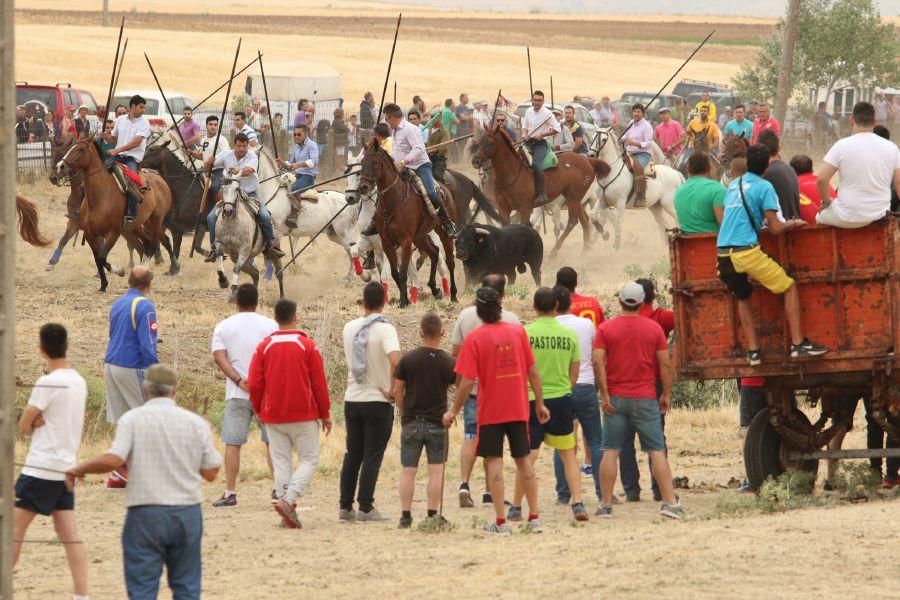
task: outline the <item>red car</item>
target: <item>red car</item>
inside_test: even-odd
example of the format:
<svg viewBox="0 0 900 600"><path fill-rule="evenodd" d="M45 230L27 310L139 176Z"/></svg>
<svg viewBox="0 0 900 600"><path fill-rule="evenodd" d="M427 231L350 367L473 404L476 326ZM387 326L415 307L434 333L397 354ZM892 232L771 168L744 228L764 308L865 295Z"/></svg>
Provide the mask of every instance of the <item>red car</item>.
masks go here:
<svg viewBox="0 0 900 600"><path fill-rule="evenodd" d="M83 89L74 88L68 83L57 83L53 85L36 85L25 82L16 82L16 105L24 105L28 111L45 114L48 110L52 112L56 120L61 117L67 104L77 108L82 105L87 107L90 115L96 116L97 104L91 93Z"/></svg>

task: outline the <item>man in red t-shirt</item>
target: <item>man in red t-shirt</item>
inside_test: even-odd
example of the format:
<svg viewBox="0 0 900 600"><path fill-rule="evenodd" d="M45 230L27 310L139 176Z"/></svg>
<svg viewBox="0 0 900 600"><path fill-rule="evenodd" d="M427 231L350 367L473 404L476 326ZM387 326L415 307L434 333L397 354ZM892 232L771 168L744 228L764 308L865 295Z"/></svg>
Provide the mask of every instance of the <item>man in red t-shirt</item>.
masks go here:
<svg viewBox="0 0 900 600"><path fill-rule="evenodd" d="M505 518L503 468L503 438L508 438L511 453L524 486L531 517L537 518L537 487L535 475L531 464L528 425L530 410L527 385L531 385L535 395L535 410L540 424L549 421L549 412L544 405L541 380L525 330L521 325L503 322L499 293L491 287L482 287L476 294L477 315L485 324L466 335L454 369L460 377L453 406L443 416L444 427L450 427L468 397L474 382L478 379L476 455L485 458L485 468L497 520L484 528L486 534L509 535L510 531Z"/></svg>
<svg viewBox="0 0 900 600"><path fill-rule="evenodd" d="M645 294L645 298L638 311L639 315L650 319L659 324L663 330L665 336L668 337L674 329L675 324L674 311L666 309L662 309L654 306L656 298L655 284L651 279L645 278L641 278L634 281L643 288Z"/></svg>
<svg viewBox="0 0 900 600"><path fill-rule="evenodd" d="M798 177L800 194L799 201L800 218L808 223L814 223L821 206L821 199L817 184L817 177L813 172L813 161L809 156L797 155L790 160L790 165L796 173ZM829 184L829 193L832 200L836 198L836 190Z"/></svg>
<svg viewBox="0 0 900 600"><path fill-rule="evenodd" d="M557 273L556 280L556 285L564 287L568 289L571 295L571 302L570 313L582 318L590 319L596 328L605 321L605 317L602 307L597 299L593 297L585 296L575 293L575 289L578 282L577 273L572 267L561 267Z"/></svg>
<svg viewBox="0 0 900 600"><path fill-rule="evenodd" d="M618 458L629 429L633 428L640 438L642 449L649 453L653 477L658 481L663 502L659 513L667 518L682 519L685 513L674 493L671 471L666 456L661 417L670 408L673 373L666 338L661 327L648 319L640 317L638 311L645 298L643 287L633 281L625 285L619 294L619 301L622 311L618 317L601 325L598 332L598 358L603 368L598 370L603 417L603 455L600 467L600 474L603 503L596 516L612 518L611 498L616 479ZM657 369L662 383L662 392L657 401L656 391Z"/></svg>
<svg viewBox="0 0 900 600"><path fill-rule="evenodd" d="M771 115L768 103L764 102L759 104L757 118L754 120L752 132L751 145L755 145L761 132L765 130L770 130L775 132L780 138L782 134L782 128L780 123Z"/></svg>

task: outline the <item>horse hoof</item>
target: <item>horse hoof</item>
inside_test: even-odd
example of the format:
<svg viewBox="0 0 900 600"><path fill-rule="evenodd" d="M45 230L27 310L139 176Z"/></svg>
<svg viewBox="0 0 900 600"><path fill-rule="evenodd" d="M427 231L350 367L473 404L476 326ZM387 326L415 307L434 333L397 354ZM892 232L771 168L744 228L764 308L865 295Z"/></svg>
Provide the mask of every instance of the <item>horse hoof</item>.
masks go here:
<svg viewBox="0 0 900 600"><path fill-rule="evenodd" d="M608 232L602 231L600 232L602 240L607 242L610 236Z"/></svg>
<svg viewBox="0 0 900 600"><path fill-rule="evenodd" d="M157 254L154 258L154 262L156 266L163 264L164 260L162 256L158 255Z"/></svg>
<svg viewBox="0 0 900 600"><path fill-rule="evenodd" d="M114 271L115 272L113 273L119 277L124 277L126 273L124 268L122 267L121 267Z"/></svg>
<svg viewBox="0 0 900 600"><path fill-rule="evenodd" d="M55 267L55 263L50 262L46 267L45 270L49 272L49 271L53 271Z"/></svg>
<svg viewBox="0 0 900 600"><path fill-rule="evenodd" d="M178 275L180 272L180 264L176 263L173 263L170 268L166 273L166 275L173 276Z"/></svg>
<svg viewBox="0 0 900 600"><path fill-rule="evenodd" d="M368 283L372 278L371 274L367 271L363 271L360 275L360 277L362 281Z"/></svg>
<svg viewBox="0 0 900 600"><path fill-rule="evenodd" d="M228 286L228 282L223 272L218 272L218 283L221 289L226 289Z"/></svg>
<svg viewBox="0 0 900 600"><path fill-rule="evenodd" d="M405 308L409 306L410 304L409 300L405 300L401 299L398 302L398 307L401 308Z"/></svg>

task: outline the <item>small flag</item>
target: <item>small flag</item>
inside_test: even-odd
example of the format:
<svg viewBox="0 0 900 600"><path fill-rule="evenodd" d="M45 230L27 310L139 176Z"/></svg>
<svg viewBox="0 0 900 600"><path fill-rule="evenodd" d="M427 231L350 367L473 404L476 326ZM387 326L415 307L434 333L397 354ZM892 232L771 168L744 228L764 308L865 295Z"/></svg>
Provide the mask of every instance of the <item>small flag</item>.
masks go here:
<svg viewBox="0 0 900 600"><path fill-rule="evenodd" d="M509 100L502 95L498 95L498 99L501 106L508 110L515 108L515 103Z"/></svg>

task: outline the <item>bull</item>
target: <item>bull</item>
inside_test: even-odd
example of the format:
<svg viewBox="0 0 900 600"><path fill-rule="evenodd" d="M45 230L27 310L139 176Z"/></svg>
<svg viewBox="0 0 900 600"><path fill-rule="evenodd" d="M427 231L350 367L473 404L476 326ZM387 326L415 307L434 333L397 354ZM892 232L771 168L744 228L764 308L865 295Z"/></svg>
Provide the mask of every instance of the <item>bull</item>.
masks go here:
<svg viewBox="0 0 900 600"><path fill-rule="evenodd" d="M456 257L463 262L467 285L477 282L485 275L491 273L500 273L507 276L509 283L515 283L517 272L524 273L527 264L537 286L541 286L541 268L543 257L543 243L539 234L529 224L513 224L500 228L485 224L465 225L455 242Z"/></svg>

